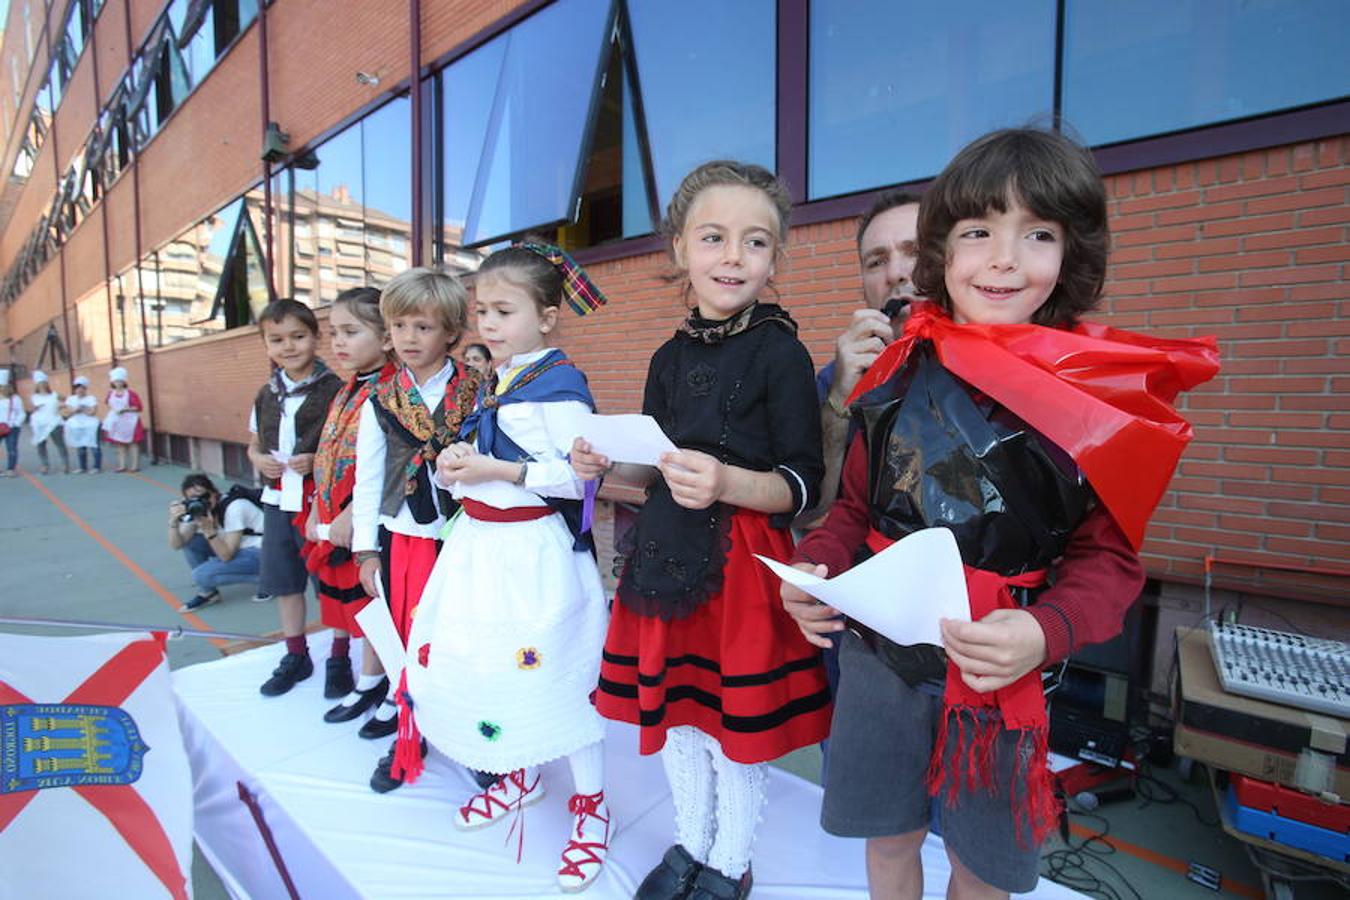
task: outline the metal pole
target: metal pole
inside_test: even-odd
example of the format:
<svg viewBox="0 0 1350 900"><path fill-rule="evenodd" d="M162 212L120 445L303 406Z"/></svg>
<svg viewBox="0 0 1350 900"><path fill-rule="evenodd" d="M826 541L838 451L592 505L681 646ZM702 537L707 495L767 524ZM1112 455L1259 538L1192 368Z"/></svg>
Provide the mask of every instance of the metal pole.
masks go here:
<svg viewBox="0 0 1350 900"><path fill-rule="evenodd" d="M182 626L170 626L118 623L93 620L64 620L54 619L6 617L0 616L0 624L7 625L38 626L76 629L127 632L165 632L170 638L193 637L212 639L222 638L251 641L274 642L281 639L273 636L226 632L222 632L183 628Z"/></svg>

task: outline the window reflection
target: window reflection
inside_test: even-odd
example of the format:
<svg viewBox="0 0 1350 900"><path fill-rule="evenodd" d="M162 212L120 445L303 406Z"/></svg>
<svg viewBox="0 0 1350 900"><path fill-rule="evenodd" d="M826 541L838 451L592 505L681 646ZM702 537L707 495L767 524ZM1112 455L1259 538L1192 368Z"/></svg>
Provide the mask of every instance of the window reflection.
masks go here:
<svg viewBox="0 0 1350 900"><path fill-rule="evenodd" d="M808 192L812 200L936 175L961 145L994 128L1022 125L1052 111L1055 40L1055 0L1027 0L1009 5L963 0L939 4L898 4L882 0L841 4L813 0L810 11Z"/></svg>
<svg viewBox="0 0 1350 900"><path fill-rule="evenodd" d="M290 296L315 306L332 302L341 291L358 286L380 287L411 265L411 184L410 100L398 98L296 160L274 183L279 227L278 245L285 248L277 262L277 284L289 287Z"/></svg>
<svg viewBox="0 0 1350 900"><path fill-rule="evenodd" d="M262 190L255 188L147 255L141 263L112 280L111 289L119 325L114 338L123 349L140 348L139 289L144 295L147 331L152 346L159 346L251 323L269 300L260 237Z"/></svg>
<svg viewBox="0 0 1350 900"><path fill-rule="evenodd" d="M776 72L776 3L772 0L739 0L735 4L716 0L686 0L680 3L629 2L628 9L659 201L664 207L687 172L708 159L727 158L757 163L773 170L775 165Z"/></svg>
<svg viewBox="0 0 1350 900"><path fill-rule="evenodd" d="M1064 74L1064 109L1067 120L1089 144L1105 144L1200 126L1340 97L1350 92L1350 58L1345 49L1345 36L1350 33L1350 5L1340 0L1266 0L1260 3L1234 3L1223 0L1146 0L1128 5L1070 2L1066 10Z"/></svg>
<svg viewBox="0 0 1350 900"><path fill-rule="evenodd" d="M559 0L444 70L443 81L445 136L445 227L463 229L464 244L483 243L571 218L577 194L580 154L598 77L611 9L610 0Z"/></svg>

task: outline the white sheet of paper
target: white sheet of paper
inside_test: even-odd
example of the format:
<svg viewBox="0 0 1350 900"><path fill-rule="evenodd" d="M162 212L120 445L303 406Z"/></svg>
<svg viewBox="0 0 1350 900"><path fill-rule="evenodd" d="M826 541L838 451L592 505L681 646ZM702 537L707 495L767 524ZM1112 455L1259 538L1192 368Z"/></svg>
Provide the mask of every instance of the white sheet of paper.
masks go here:
<svg viewBox="0 0 1350 900"><path fill-rule="evenodd" d="M587 440L595 451L616 462L658 465L662 453L678 450L652 417L638 414L602 415L592 413L578 416L574 425L578 435Z"/></svg>
<svg viewBox="0 0 1350 900"><path fill-rule="evenodd" d="M388 603L383 595L382 583L377 580L377 596L362 609L355 617L368 641L382 664L392 684L398 684L405 663L405 648L392 619Z"/></svg>
<svg viewBox="0 0 1350 900"><path fill-rule="evenodd" d="M290 512L299 512L303 507L303 498L304 476L287 466L281 478L281 498L279 504L280 509Z"/></svg>
<svg viewBox="0 0 1350 900"><path fill-rule="evenodd" d="M970 621L970 609L961 559L953 534L945 528L928 528L909 535L860 564L835 577L824 579L756 554L777 576L901 645L924 643L942 645L939 624L941 618Z"/></svg>

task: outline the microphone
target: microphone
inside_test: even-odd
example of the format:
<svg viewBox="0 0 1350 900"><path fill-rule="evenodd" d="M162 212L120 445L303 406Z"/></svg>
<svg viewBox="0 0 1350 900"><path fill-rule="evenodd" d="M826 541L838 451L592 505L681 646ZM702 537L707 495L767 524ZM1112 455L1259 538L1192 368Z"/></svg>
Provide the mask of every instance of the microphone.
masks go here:
<svg viewBox="0 0 1350 900"><path fill-rule="evenodd" d="M1073 798L1076 804L1085 811L1093 811L1103 804L1115 802L1134 798L1135 792L1132 787L1125 787L1101 792L1083 791L1076 794Z"/></svg>
<svg viewBox="0 0 1350 900"><path fill-rule="evenodd" d="M903 313L906 307L910 305L910 300L901 298L892 298L886 302L880 311L889 319L895 319Z"/></svg>

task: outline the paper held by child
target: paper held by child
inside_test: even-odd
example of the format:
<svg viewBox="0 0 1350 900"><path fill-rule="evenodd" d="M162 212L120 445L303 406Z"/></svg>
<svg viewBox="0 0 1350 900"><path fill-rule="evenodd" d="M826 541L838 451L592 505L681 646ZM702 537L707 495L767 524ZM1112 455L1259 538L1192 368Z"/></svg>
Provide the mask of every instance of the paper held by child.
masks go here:
<svg viewBox="0 0 1350 900"><path fill-rule="evenodd" d="M970 621L970 611L962 560L953 534L946 528L928 528L910 534L864 562L833 578L823 578L759 555L755 556L780 578L901 645L942 644L939 625L941 619Z"/></svg>
<svg viewBox="0 0 1350 900"><path fill-rule="evenodd" d="M611 415L586 414L577 416L573 425L577 436L584 438L596 452L616 462L657 465L663 453L674 452L678 449L665 434L652 416L636 414Z"/></svg>
<svg viewBox="0 0 1350 900"><path fill-rule="evenodd" d="M385 598L382 583L377 577L376 584L377 596L356 614L355 618L361 627L366 639L370 643L392 683L397 684L401 675L405 659L405 651L393 621L388 602Z"/></svg>
<svg viewBox="0 0 1350 900"><path fill-rule="evenodd" d="M293 511L301 509L303 502L303 496L304 476L292 469L289 465L292 454L278 450L272 450L270 456L285 467L280 480L281 499L278 507L284 510Z"/></svg>

